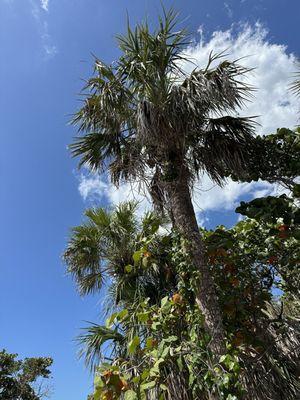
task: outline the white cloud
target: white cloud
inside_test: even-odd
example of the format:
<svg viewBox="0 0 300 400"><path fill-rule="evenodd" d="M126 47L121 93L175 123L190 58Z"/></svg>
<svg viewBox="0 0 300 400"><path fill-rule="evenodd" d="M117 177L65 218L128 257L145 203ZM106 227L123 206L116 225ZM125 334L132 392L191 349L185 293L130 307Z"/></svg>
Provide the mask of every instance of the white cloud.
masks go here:
<svg viewBox="0 0 300 400"><path fill-rule="evenodd" d="M49 4L49 0L40 0L40 2L42 9L45 9L43 10L48 11Z"/></svg>
<svg viewBox="0 0 300 400"><path fill-rule="evenodd" d="M196 217L197 215L197 221L199 226L201 227L205 227L209 221L209 218L203 214L197 212Z"/></svg>
<svg viewBox="0 0 300 400"><path fill-rule="evenodd" d="M200 36L200 41L189 48L187 52L197 66L204 67L207 63L208 57L210 52L218 53L223 51L228 54L227 59L234 60L240 59L239 63L245 67L256 69L248 75L247 82L256 88L253 101L247 104L245 110L240 111L240 114L251 116L258 116L257 121L260 125L257 132L267 134L273 132L279 127L294 127L297 123L297 114L299 107L298 101L292 93L287 90L296 68L295 66L296 58L293 54L288 54L286 46L268 42L268 31L261 26L258 22L255 26L242 25L236 34L236 27L233 26L230 30L214 32L209 40L205 40L203 31L203 27L199 30ZM195 65L186 65L186 69L190 71L195 68Z"/></svg>
<svg viewBox="0 0 300 400"><path fill-rule="evenodd" d="M229 54L227 58L231 60L239 59L243 66L256 69L248 76L248 83L257 88L254 99L245 109L240 111L240 115L253 116L258 115L257 121L261 125L257 128L258 134L267 134L275 131L279 127L294 127L297 123L297 114L299 106L297 99L287 90L292 76L295 70L295 56L288 53L286 46L270 43L267 38L268 33L259 23L252 27L244 24L236 34L234 27L227 31L214 32L209 40L204 40L203 28L199 29L200 41L196 43L187 50L188 55L193 59L194 65L185 65L186 72L191 71L196 65L202 67L206 65L209 53L212 49L216 53L224 51ZM230 180L222 189L212 182L206 174L202 178L197 184L193 196L193 200L198 219L201 224L206 224L204 211L223 210L233 210L244 196L251 197L263 196L274 193L277 189L271 184L264 182L238 183ZM91 199L109 202L116 204L121 201L134 198L141 202L141 212L150 207L150 203L138 190L137 184L133 188L128 184L122 185L118 190L98 176L92 175L82 175L80 179L79 190L84 199Z"/></svg>
<svg viewBox="0 0 300 400"><path fill-rule="evenodd" d="M213 183L205 173L196 186L193 196L194 207L197 213L201 213L205 211L210 211L219 210L224 211L233 210L238 204L240 198L246 196L253 197L256 193L266 195L274 191L274 186L266 182L262 182L241 183L235 182L229 179L227 183L223 188Z"/></svg>
<svg viewBox="0 0 300 400"><path fill-rule="evenodd" d="M108 184L103 181L102 181L101 177L97 175L92 175L90 176L83 173L80 175L79 182L80 180L79 187L79 191L84 200L95 198L101 198L106 196L106 192L107 190Z"/></svg>
<svg viewBox="0 0 300 400"><path fill-rule="evenodd" d="M49 0L30 0L30 3L33 4L34 4L33 1L38 1L40 5L41 8L47 12L49 11ZM10 4L14 2L14 0L1 0L5 3L10 3Z"/></svg>
<svg viewBox="0 0 300 400"><path fill-rule="evenodd" d="M45 54L45 59L49 59L53 57L57 54L58 51L56 46L52 44L49 44L45 43L43 47Z"/></svg>
<svg viewBox="0 0 300 400"><path fill-rule="evenodd" d="M43 24L42 23L41 36L44 53L44 57L45 59L49 59L53 57L57 54L58 51L56 46L53 44L52 39L49 33L48 24L45 20Z"/></svg>
<svg viewBox="0 0 300 400"><path fill-rule="evenodd" d="M142 214L146 211L151 209L151 202L150 202L146 191L143 187L139 187L138 183L123 183L117 188L107 181L103 175L95 174L84 171L79 177L79 191L84 200L88 201L91 203L100 203L101 205L108 204L115 206L124 201L137 201L139 205L138 213Z"/></svg>

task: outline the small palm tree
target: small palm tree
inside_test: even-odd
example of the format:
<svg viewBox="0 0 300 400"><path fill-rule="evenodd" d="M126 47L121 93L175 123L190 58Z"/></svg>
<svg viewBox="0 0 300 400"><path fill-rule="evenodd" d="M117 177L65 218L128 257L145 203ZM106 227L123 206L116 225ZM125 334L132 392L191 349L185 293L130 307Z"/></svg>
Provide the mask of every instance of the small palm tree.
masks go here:
<svg viewBox="0 0 300 400"><path fill-rule="evenodd" d="M88 209L85 214L86 218L84 223L72 229L71 235L64 255L64 259L67 265L67 272L73 276L81 295L97 292L102 288L104 281L108 280L107 291L107 307L109 312L121 308L130 309L147 297L149 304L160 304L161 299L174 291L176 284L176 273L172 271L161 243L162 237L158 230L162 222L153 212L146 213L141 221L137 221L136 214L137 204L129 202L120 204L116 209L109 211L102 208ZM84 329L84 333L78 337L82 348L81 354L85 357L88 366L93 367L98 364L102 356L101 347L105 342L111 342L115 345L112 354L124 354L124 342L126 346L126 336L135 336L131 329L136 329L137 325L131 324L127 331L121 332L93 323ZM133 255L136 251L145 246L144 238L152 239L147 246L157 263L149 264L147 268L140 268L133 272Z"/></svg>
<svg viewBox="0 0 300 400"><path fill-rule="evenodd" d="M132 203L123 203L112 213L102 208L92 209L88 209L85 213L87 220L83 224L72 229L72 233L66 250L64 254L64 258L68 266L68 272L75 278L80 294L85 295L100 290L102 286L104 277L113 276L116 274L124 272L124 267L131 263L137 232L137 222L134 213L136 206Z"/></svg>
<svg viewBox="0 0 300 400"><path fill-rule="evenodd" d="M146 183L156 208L168 211L176 227L188 241L191 260L201 275L196 296L198 304L205 318L207 329L212 338L211 347L217 355L224 351L224 335L221 316L213 280L208 268L191 198L193 183L206 171L214 181L221 185L230 170L240 176L246 168L253 131L253 120L234 116L235 110L242 105L252 90L239 79L248 71L235 62L223 61L213 68L219 56L210 55L207 67L203 69L196 68L188 75L183 71L182 64L189 61L184 51L189 42L185 29L176 30L177 16L172 10L163 14L158 29L151 33L147 22L132 29L128 26L126 35L118 37L119 47L122 53L118 61L109 66L96 58L94 75L87 83L84 104L72 121L79 126L79 135L71 146L72 154L80 157L80 165L87 165L91 170L109 171L113 183L117 185L122 181L136 181Z"/></svg>
<svg viewBox="0 0 300 400"><path fill-rule="evenodd" d="M133 263L133 253L141 247L141 239L153 232L153 244L157 244L157 252L160 248L156 236L161 220L151 212L145 214L142 220L139 224L136 215L137 204L132 202L126 202L119 205L115 210L109 211L103 208L88 209L85 213L87 218L83 224L73 228L68 244L63 256L67 266L67 272L74 277L80 294L84 295L97 292L101 289L105 279L110 280L110 299L114 306L118 306L120 301L134 302L139 298L149 297L151 302L154 303L165 295L164 287L165 287L164 271L163 266L155 271L150 270L150 275L144 274L142 281L138 274L134 275L126 273L126 268Z"/></svg>

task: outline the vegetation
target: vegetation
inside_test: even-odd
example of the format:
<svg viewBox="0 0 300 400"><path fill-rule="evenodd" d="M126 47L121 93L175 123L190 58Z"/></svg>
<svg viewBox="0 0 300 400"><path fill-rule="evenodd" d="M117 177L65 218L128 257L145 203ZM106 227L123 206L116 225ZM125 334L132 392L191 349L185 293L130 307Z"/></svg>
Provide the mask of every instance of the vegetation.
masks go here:
<svg viewBox="0 0 300 400"><path fill-rule="evenodd" d="M86 327L79 339L87 364L95 374L95 391L89 398L95 400L133 399L150 400L238 399L265 400L295 399L299 391L299 367L300 345L299 310L300 211L299 206L300 185L296 183L300 168L300 130L279 129L275 134L262 137L253 136L254 125L251 119L233 116L251 93L251 89L241 82L240 76L248 72L236 63L211 55L206 68L196 69L188 76L182 70L188 38L185 30L176 30L176 15L171 11L159 19L159 28L152 33L146 23L127 30L127 35L117 37L122 54L118 61L109 66L96 59L94 76L87 82L85 103L74 118L80 133L71 146L73 155L81 157L80 163L98 171L109 171L113 184L136 181L147 186L155 208L139 221L136 216L137 204L123 203L113 210L97 208L87 210L84 224L73 228L64 256L69 273L73 276L81 294L98 293L106 280L108 317L105 325L92 324ZM210 231L198 227L191 199L194 184L203 171L220 185L229 177L239 181L255 181L261 179L285 186L288 194L256 199L240 205L237 210L245 218L230 229L220 226Z"/></svg>
<svg viewBox="0 0 300 400"><path fill-rule="evenodd" d="M204 320L196 305L195 294L197 286L198 272L191 262L185 240L174 230L168 233L161 233L159 219L153 214L147 214L140 225L135 217L133 204L123 204L111 213L100 208L87 211L88 221L75 229L66 253L66 260L83 293L98 289L104 277L109 277L108 294L108 311L113 313L108 316L105 326L93 325L86 328L80 339L87 364L96 367L94 399L159 399L207 399L216 394L222 399L264 399L269 397L273 399L294 399L298 389L298 373L300 335L297 319L299 280L299 209L293 209L290 198L285 197L258 199L240 207L241 212L256 217L245 219L229 230L221 226L214 231L200 230L205 245L209 268L214 276L226 334L226 351L217 362L208 348L210 337L205 333ZM283 215L274 219L266 206L272 200L275 210ZM96 236L99 246L97 255L89 245ZM273 294L276 288L284 291L284 295L279 302ZM128 241L128 229L131 233Z"/></svg>
<svg viewBox="0 0 300 400"><path fill-rule="evenodd" d="M45 397L49 394L49 387L44 385L44 378L49 378L50 374L49 368L52 363L52 359L43 357L35 358L27 358L23 360L17 360L17 354L11 354L6 352L6 350L2 350L0 353L0 400L39 400Z"/></svg>
<svg viewBox="0 0 300 400"><path fill-rule="evenodd" d="M199 233L191 198L191 190L195 181L204 170L220 185L229 171L239 175L246 169L253 129L253 123L250 119L231 116L250 94L251 89L241 82L241 77L248 71L234 62L223 61L216 67L211 66L220 56L211 56L205 69L195 69L187 76L181 68L182 63L189 60L183 55L189 39L185 30L176 31L176 15L171 11L159 19L159 28L152 33L146 23L139 25L133 30L129 27L126 35L117 37L122 54L118 61L109 66L97 59L95 63L95 75L87 81L85 103L73 120L83 135L77 137L71 148L74 156L81 156L80 166L84 164L95 170L108 169L113 182L118 185L121 180L143 182L148 188L157 209L171 213L173 222L189 242L191 257L203 279L198 280L197 303L205 317L206 327L212 338L211 345L216 354L222 354L225 348L222 320L212 277L204 258L203 243Z"/></svg>

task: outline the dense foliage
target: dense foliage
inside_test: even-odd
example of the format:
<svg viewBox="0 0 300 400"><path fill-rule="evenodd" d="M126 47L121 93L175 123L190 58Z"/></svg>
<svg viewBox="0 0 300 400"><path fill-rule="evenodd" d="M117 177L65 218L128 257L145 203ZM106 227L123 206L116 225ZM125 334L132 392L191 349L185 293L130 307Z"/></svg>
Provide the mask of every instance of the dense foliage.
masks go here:
<svg viewBox="0 0 300 400"><path fill-rule="evenodd" d="M195 303L195 291L199 274L190 261L185 240L175 231L162 229L163 223L153 214L147 214L140 224L134 216L134 204L124 204L110 212L100 209L87 210L87 223L74 229L66 254L69 270L77 280L81 292L86 293L100 288L104 278L108 276L109 312L114 311L107 319L105 326L95 325L89 326L80 338L87 363L96 366L94 399L207 399L216 394L222 399L294 399L298 390L299 366L299 284L300 280L299 265L300 256L299 235L300 230L299 211L295 198L285 195L278 197L268 197L241 204L238 211L248 217L229 230L222 226L213 231L201 230L207 253L207 260L214 277L226 332L226 353L215 362L208 345L211 339L204 329L203 318Z"/></svg>
<svg viewBox="0 0 300 400"><path fill-rule="evenodd" d="M50 374L49 368L52 363L52 359L44 357L34 358L27 358L23 360L17 360L17 354L11 354L6 352L6 350L2 350L0 353L0 400L39 400L49 393L49 388L44 386L43 381L44 378L49 378Z"/></svg>
<svg viewBox="0 0 300 400"><path fill-rule="evenodd" d="M273 183L280 183L289 190L294 190L299 191L299 185L295 185L295 179L299 176L300 164L299 158L300 148L300 128L293 130L285 128L280 128L276 133L262 136L255 137L255 144L252 149L252 154L249 160L248 169L241 174L237 175L231 172L228 175L234 180L250 182L261 179Z"/></svg>

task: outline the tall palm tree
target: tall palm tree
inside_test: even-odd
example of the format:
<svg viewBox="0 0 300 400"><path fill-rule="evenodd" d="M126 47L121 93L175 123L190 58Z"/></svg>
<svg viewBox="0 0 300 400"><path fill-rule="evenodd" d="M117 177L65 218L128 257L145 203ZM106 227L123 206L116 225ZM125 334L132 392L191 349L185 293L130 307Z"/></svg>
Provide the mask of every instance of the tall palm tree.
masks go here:
<svg viewBox="0 0 300 400"><path fill-rule="evenodd" d="M235 62L223 61L213 67L219 57L211 55L205 69L195 68L188 76L183 69L183 63L190 62L184 52L189 43L188 35L184 29L176 30L177 16L172 10L163 14L158 29L152 32L146 22L131 29L128 25L127 34L118 37L119 47L122 53L118 61L108 65L96 58L94 74L87 82L84 104L72 121L79 126L79 133L71 147L73 155L80 157L80 166L86 165L92 170L109 171L112 181L116 185L123 181L141 181L146 184L156 207L169 212L176 227L187 240L192 263L199 272L198 288L196 296L198 305L205 318L206 327L212 338L210 347L219 356L224 350L224 334L221 315L212 277L204 257L204 248L192 203L192 187L202 172L207 172L214 181L221 185L230 170L241 175L246 168L253 129L252 120L235 116L236 109L240 107L251 91L239 78L248 71Z"/></svg>

